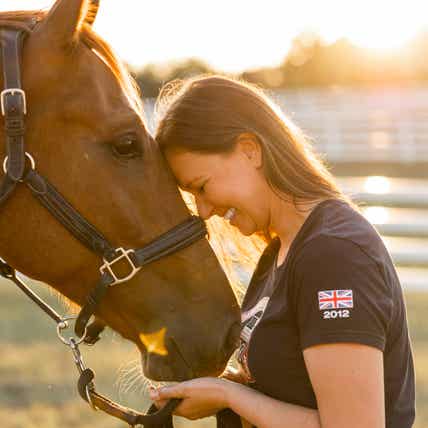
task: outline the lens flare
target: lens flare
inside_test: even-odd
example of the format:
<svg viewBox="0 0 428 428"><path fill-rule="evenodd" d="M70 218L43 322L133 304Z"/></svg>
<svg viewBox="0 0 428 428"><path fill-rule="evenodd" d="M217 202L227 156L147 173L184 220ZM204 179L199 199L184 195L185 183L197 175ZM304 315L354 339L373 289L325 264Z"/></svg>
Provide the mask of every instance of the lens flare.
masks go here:
<svg viewBox="0 0 428 428"><path fill-rule="evenodd" d="M149 353L154 353L163 356L167 356L168 352L165 346L165 337L166 329L165 327L160 330L156 332L148 334L139 333L139 336L141 341L144 345Z"/></svg>
<svg viewBox="0 0 428 428"><path fill-rule="evenodd" d="M364 210L364 215L367 219L369 221L373 224L384 224L388 222L389 217L389 213L387 209L383 207L375 206L373 207L369 207Z"/></svg>
<svg viewBox="0 0 428 428"><path fill-rule="evenodd" d="M387 177L381 176L370 176L368 177L367 177L364 184L364 188L366 192L378 194L382 194L387 193L390 191L391 185L390 181Z"/></svg>

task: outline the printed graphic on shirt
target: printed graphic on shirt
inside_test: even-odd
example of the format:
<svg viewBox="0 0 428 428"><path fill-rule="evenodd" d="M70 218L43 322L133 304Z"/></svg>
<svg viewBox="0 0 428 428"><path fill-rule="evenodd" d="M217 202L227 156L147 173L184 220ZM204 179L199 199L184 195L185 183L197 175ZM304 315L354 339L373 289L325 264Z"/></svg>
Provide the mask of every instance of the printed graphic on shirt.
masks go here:
<svg viewBox="0 0 428 428"><path fill-rule="evenodd" d="M255 328L262 317L267 305L269 301L269 297L263 297L257 304L250 309L242 313L241 318L241 327L240 346L238 352L238 360L248 378L248 382L254 381L249 370L248 363L248 346L250 342L251 336Z"/></svg>
<svg viewBox="0 0 428 428"><path fill-rule="evenodd" d="M319 291L318 294L319 310L331 309L353 308L353 290L327 290L325 291Z"/></svg>
<svg viewBox="0 0 428 428"><path fill-rule="evenodd" d="M350 318L350 311L349 309L353 308L353 290L325 290L318 292L318 296L319 310L322 311L323 319L327 319Z"/></svg>

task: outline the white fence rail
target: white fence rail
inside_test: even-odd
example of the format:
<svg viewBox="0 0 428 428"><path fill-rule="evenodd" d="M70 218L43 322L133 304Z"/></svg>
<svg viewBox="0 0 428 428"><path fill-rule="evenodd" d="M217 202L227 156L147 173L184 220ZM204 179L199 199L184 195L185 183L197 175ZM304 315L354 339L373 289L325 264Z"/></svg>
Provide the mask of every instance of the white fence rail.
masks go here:
<svg viewBox="0 0 428 428"><path fill-rule="evenodd" d="M348 88L289 90L278 92L275 98L288 116L312 139L317 150L325 154L328 160L334 162L354 161L369 162L378 161L393 162L428 162L428 87L419 87L410 88Z"/></svg>
<svg viewBox="0 0 428 428"><path fill-rule="evenodd" d="M428 251L424 252L393 252L391 255L395 265L401 267L428 268Z"/></svg>
<svg viewBox="0 0 428 428"><path fill-rule="evenodd" d="M324 155L329 162L399 162L403 163L428 162L428 85L404 88L349 88L297 89L278 91L270 94L286 114L314 143L316 150ZM153 125L153 99L145 99L145 107L151 128Z"/></svg>
<svg viewBox="0 0 428 428"><path fill-rule="evenodd" d="M428 194L400 193L388 193L384 194L364 193L360 193L353 195L351 195L352 199L361 206L377 206L403 208L428 209Z"/></svg>
<svg viewBox="0 0 428 428"><path fill-rule="evenodd" d="M428 224L373 224L381 235L392 237L415 238L428 238ZM428 251L428 244L427 249Z"/></svg>
<svg viewBox="0 0 428 428"><path fill-rule="evenodd" d="M361 193L353 196L353 200L361 206L373 206L428 209L428 194L400 194L396 193L382 194ZM428 238L428 223L424 224L413 224L409 223L397 224L386 223L384 224L373 224L381 235L392 237L411 238ZM392 258L395 264L400 267L405 267L428 268L428 243L425 251L415 251L411 249L407 251L396 251L392 252Z"/></svg>

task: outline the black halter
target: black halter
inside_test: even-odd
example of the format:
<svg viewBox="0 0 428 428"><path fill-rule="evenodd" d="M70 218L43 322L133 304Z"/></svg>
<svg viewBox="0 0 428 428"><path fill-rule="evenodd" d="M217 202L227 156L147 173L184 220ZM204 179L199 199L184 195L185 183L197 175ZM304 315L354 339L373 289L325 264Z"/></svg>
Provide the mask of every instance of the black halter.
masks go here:
<svg viewBox="0 0 428 428"><path fill-rule="evenodd" d="M141 249L126 249L114 246L63 197L47 179L37 172L35 162L31 155L25 151L24 138L25 133L26 97L21 85L21 60L22 48L25 37L32 29L22 22L0 21L0 37L4 84L4 89L0 94L1 113L4 118L6 139L6 157L3 162L4 176L0 186L0 206L6 202L18 184L23 183L30 189L34 197L77 239L88 248L102 258L103 263L100 269L101 277L87 297L75 323L75 333L87 343L92 344L98 340L98 336L104 325L97 321L87 328L88 322L110 287L129 280L145 265L184 248L204 237L207 232L204 222L198 217L194 216L165 233ZM113 415L122 419L131 425L140 424L159 424L164 416L159 415L158 420L121 407L96 393L92 382L93 372L84 367L76 342L71 338L69 345L72 349L81 375L79 379L79 390L83 398ZM12 280L53 319L57 322L60 329L65 327L66 322L28 289L16 275L14 269L0 260L0 275ZM124 278L115 273L115 264L120 261L129 263L129 271ZM175 401L169 404L167 411L171 412L179 402ZM31 168L26 168L27 159Z"/></svg>

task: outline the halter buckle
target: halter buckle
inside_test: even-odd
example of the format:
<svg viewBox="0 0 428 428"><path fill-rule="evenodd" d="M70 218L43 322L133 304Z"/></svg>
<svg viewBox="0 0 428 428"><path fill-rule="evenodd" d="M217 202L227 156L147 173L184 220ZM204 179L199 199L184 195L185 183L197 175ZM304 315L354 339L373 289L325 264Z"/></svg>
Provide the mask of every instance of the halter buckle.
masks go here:
<svg viewBox="0 0 428 428"><path fill-rule="evenodd" d="M36 166L34 158L27 152L25 152L25 157L29 159L31 165L31 169L34 170L35 170L35 166ZM8 157L7 155L4 159L3 164L3 170L4 174L6 174L8 173L7 168ZM22 181L21 179L20 181Z"/></svg>
<svg viewBox="0 0 428 428"><path fill-rule="evenodd" d="M24 90L17 88L11 88L3 90L0 94L0 98L1 112L4 117L6 115L5 102L5 97L8 95L13 95L18 94L22 96L23 111L24 115L27 114L26 94Z"/></svg>
<svg viewBox="0 0 428 428"><path fill-rule="evenodd" d="M104 263L99 269L102 275L107 271L113 277L114 281L109 285L111 286L125 282L131 279L141 268L136 266L129 255L136 252L132 249L126 250L122 247L118 247L115 251L120 254L114 259L110 261L103 259ZM114 264L125 258L128 263L131 269L130 273L126 276L122 278L115 274L112 268Z"/></svg>

